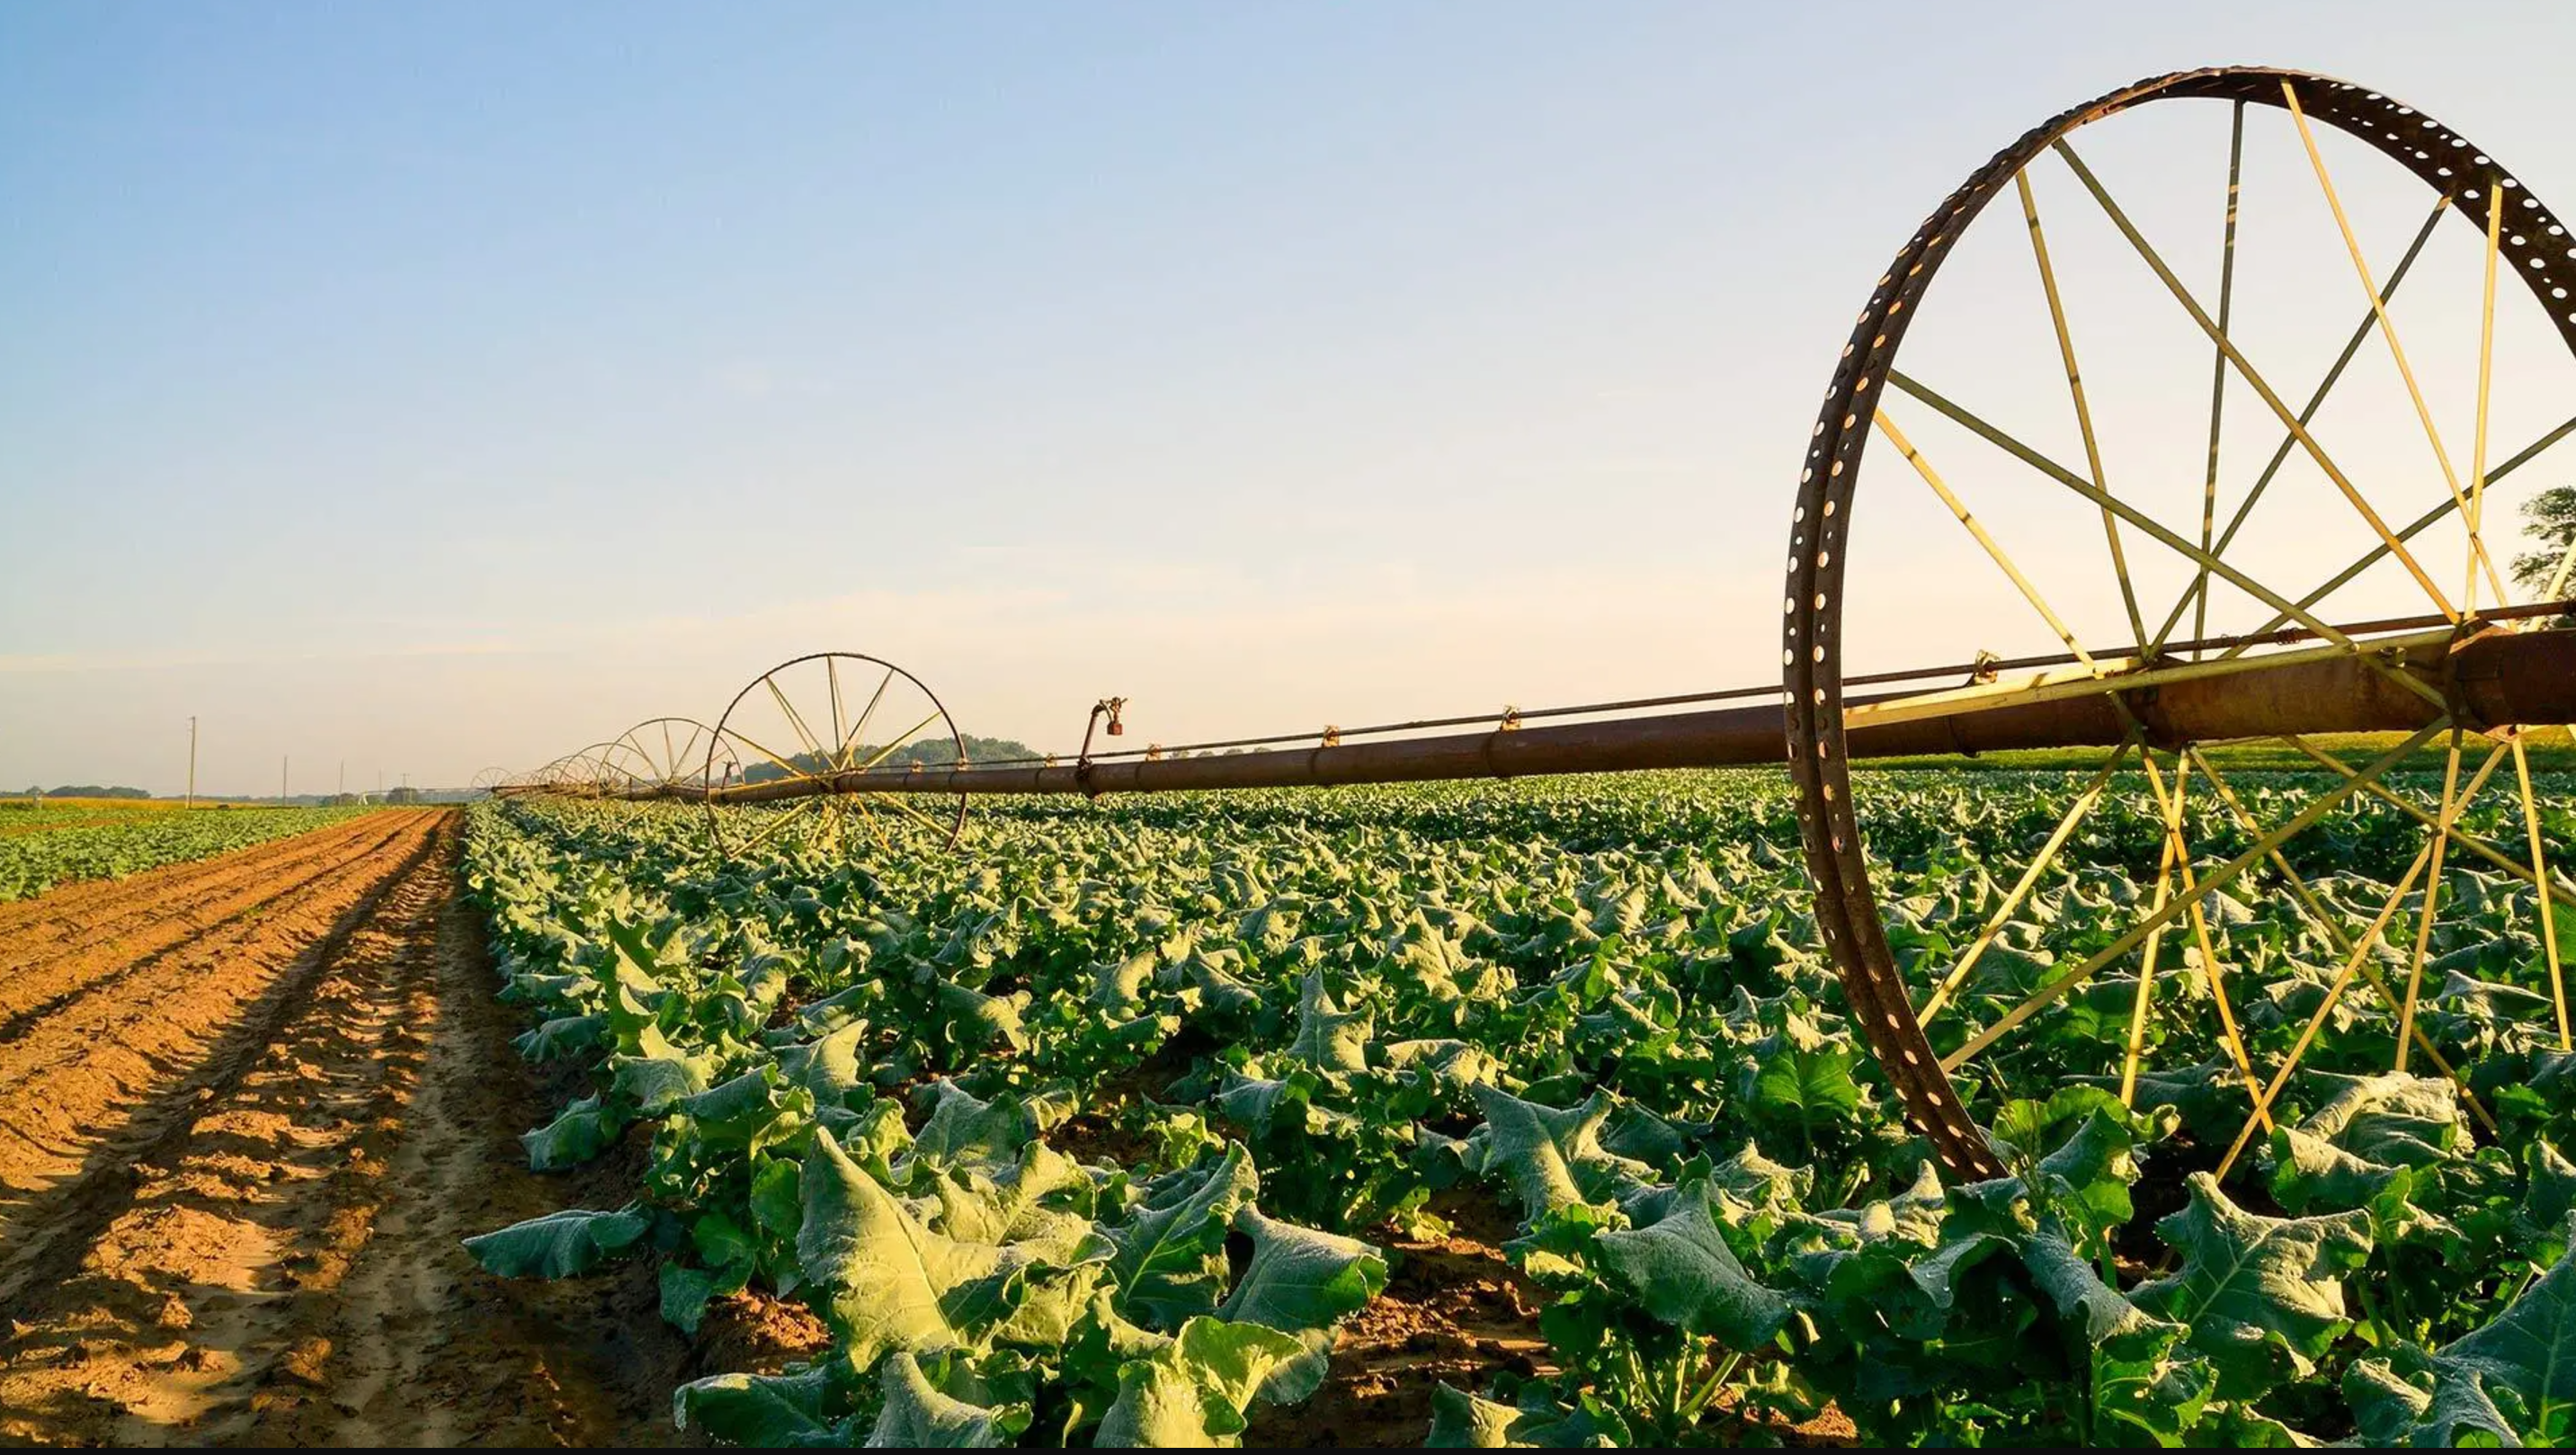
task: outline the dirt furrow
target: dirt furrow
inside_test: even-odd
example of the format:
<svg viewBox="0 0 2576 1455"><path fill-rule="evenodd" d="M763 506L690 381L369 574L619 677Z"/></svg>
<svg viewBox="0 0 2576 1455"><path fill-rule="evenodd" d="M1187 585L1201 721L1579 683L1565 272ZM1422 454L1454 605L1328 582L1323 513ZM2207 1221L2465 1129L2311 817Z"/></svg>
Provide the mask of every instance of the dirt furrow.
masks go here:
<svg viewBox="0 0 2576 1455"><path fill-rule="evenodd" d="M0 903L0 942L17 943L36 931L58 935L75 933L88 924L131 911L137 904L158 903L171 886L198 876L261 861L261 857L291 852L317 835L350 833L373 821L372 816L362 816L343 824L327 825L307 833L262 841L216 856L169 865L120 878L87 880L59 886L37 897Z"/></svg>
<svg viewBox="0 0 2576 1455"><path fill-rule="evenodd" d="M201 860L169 866L124 878L65 886L37 898L0 907L0 1015L14 1014L30 1002L21 987L28 970L150 928L182 934L224 918L226 900L272 887L289 866L347 851L394 831L386 816L372 815Z"/></svg>
<svg viewBox="0 0 2576 1455"><path fill-rule="evenodd" d="M562 1285L494 1279L474 1267L462 1238L567 1206L611 1206L633 1195L643 1140L568 1175L531 1174L515 1134L546 1119L571 1088L514 1056L515 1011L499 1001L475 912L454 894L454 820L390 847L391 866L326 928L206 1065L156 1138L111 1173L98 1168L22 1212L0 1275L0 1444L668 1444L680 1438L667 1419L670 1388L713 1369L773 1369L823 1338L810 1316L772 1300L737 1298L714 1307L694 1347L660 1320L650 1261Z"/></svg>
<svg viewBox="0 0 2576 1455"><path fill-rule="evenodd" d="M0 1050L0 1248L0 1291L30 1248L18 1228L29 1208L55 1190L93 1178L166 1127L268 1035L292 990L310 977L408 861L427 853L439 814L417 814L366 859L345 866L256 915L233 921L188 943L111 992L83 997Z"/></svg>
<svg viewBox="0 0 2576 1455"><path fill-rule="evenodd" d="M281 900L348 865L368 858L407 829L402 822L371 821L364 832L351 834L323 832L286 841L300 852L181 886L157 908L149 902L56 947L30 950L0 941L0 1045L6 1045L75 1000L153 963L160 955L212 929Z"/></svg>

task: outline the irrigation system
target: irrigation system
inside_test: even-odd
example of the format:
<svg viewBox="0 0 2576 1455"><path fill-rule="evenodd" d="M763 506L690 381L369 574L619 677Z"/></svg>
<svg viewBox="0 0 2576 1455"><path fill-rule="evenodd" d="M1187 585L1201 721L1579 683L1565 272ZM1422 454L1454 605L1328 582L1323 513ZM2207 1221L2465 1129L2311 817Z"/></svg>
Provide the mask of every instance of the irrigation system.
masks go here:
<svg viewBox="0 0 2576 1455"><path fill-rule="evenodd" d="M2114 966L2138 972L2122 1094L2135 1092L2158 969L2204 976L2252 1108L2228 1163L2260 1132L2310 1040L2345 996L2378 995L2400 1015L2395 1068L2417 1060L2460 1081L2416 1023L2446 862L2506 873L2519 887L2526 930L2545 962L2558 1045L2573 1049L2560 912L2576 916L2576 886L2549 862L2525 739L2530 729L2576 722L2576 545L2554 562L2502 555L2486 492L2576 430L2576 390L2557 385L2557 423L2509 454L2490 446L2499 317L2576 359L2576 238L2498 162L2446 127L2378 91L2300 71L2235 66L2161 76L2112 91L2031 129L1944 199L1870 288L1811 431L1788 525L1779 685L1138 748L1094 745L1125 734L1123 698L1094 704L1078 754L978 763L937 695L905 669L859 652L814 653L761 674L714 721L655 719L494 788L703 803L727 853L817 821L856 844L895 820L956 843L976 795L1117 793L1407 782L1787 763L1793 777L1818 926L1856 1016L1908 1115L1955 1175L1996 1176L2004 1169L1962 1100L1998 1043ZM1965 950L1899 961L1869 862L1850 764L1872 759L2035 748L2101 750L2090 784L2026 861L1989 870L2012 887ZM2114 476L2033 180L2043 169L2132 260L2142 302L2188 333L2207 371L2206 405L2170 427L2206 450L2206 472L2165 501ZM2033 619L2056 649L2010 658L1953 650L1936 664L1846 674L1847 629L1903 614L1846 615L1850 529L1872 437L1886 442L1887 500L1915 481L1959 528L1943 589L1990 588ZM2155 880L2115 939L2078 963L2048 965L2009 1011L1932 1033L2122 772L2143 775L2162 823ZM2035 296L2023 304L2053 337L2051 399L1960 403L1899 363L1942 266L1972 237L2026 255ZM2237 281L2249 130L2268 126L2308 192L2313 277L2340 277L2336 326L2315 336L2342 351L2302 397L2256 366ZM2192 101L2226 119L2224 166L2208 161L2216 286L2195 292L2074 145L2075 134L2132 113ZM2344 961L2296 1050L2268 1075L2249 1058L2205 921L2222 895L2287 897ZM2421 849L2359 934L2283 851L2304 830L2364 802L2395 809L2421 829ZM2319 135L2337 132L2377 153L2379 194L2411 184L2427 213L2394 266L2377 271ZM2329 451L2337 387L2365 351L2386 390L2376 419L2420 437L2402 465ZM2405 339L2446 328L2475 364L2473 436L2444 438ZM2251 740L2283 744L2316 769L2298 790L2239 791L2207 749ZM2393 302L2447 217L2455 279L2401 332ZM2051 508L2077 512L2091 576L2068 587L2068 537L2017 560L2004 541ZM1932 454L1967 449L2003 508L1974 511ZM2466 810L2495 782L2519 835L2472 835ZM2412 954L2402 977L2373 948L2411 904ZM1948 390L2028 393L2031 377L1968 376ZM2224 839L2192 829L2191 795L2229 827ZM2357 547L2319 565L2316 543L2339 530Z"/></svg>

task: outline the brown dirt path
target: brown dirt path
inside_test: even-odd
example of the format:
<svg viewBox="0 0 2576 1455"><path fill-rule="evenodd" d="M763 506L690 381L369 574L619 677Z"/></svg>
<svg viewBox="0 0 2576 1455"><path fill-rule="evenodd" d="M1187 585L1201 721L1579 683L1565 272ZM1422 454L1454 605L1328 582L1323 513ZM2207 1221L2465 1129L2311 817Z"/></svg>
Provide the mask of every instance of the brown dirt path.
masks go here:
<svg viewBox="0 0 2576 1455"><path fill-rule="evenodd" d="M120 1149L20 1203L0 1244L0 1444L670 1444L669 1389L715 1367L775 1367L791 1351L769 1332L777 1313L740 1301L714 1311L696 1351L659 1320L650 1269L565 1284L500 1281L481 1274L458 1244L462 1237L571 1205L613 1205L635 1172L615 1157L564 1178L528 1173L516 1133L545 1119L560 1092L509 1050L517 1017L498 1001L477 920L455 893L455 816L422 814L355 866L322 874L261 912L222 956L200 963L196 940L165 957L233 985L233 1018L212 1036L133 1057L140 1086ZM150 1034L131 1020L99 1022L98 1038ZM161 982L141 971L123 978L120 997ZM164 1004L190 1001L190 989L165 987ZM0 1101L16 1116L24 1084Z"/></svg>

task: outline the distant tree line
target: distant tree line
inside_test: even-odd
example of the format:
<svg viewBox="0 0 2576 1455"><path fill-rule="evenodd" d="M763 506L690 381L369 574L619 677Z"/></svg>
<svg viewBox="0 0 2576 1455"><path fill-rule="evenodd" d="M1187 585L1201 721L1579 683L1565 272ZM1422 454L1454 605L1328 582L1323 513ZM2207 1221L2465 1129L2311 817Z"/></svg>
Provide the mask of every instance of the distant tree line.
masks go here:
<svg viewBox="0 0 2576 1455"><path fill-rule="evenodd" d="M26 797L125 799L147 800L153 796L144 789L124 786L76 785L62 785L51 789L46 789L32 786L23 792Z"/></svg>

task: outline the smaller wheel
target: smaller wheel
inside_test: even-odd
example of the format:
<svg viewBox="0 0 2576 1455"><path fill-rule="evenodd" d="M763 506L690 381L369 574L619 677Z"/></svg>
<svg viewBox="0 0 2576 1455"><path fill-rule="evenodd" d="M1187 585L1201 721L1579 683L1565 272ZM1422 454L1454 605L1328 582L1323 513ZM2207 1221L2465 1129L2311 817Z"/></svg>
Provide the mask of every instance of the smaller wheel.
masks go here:
<svg viewBox="0 0 2576 1455"><path fill-rule="evenodd" d="M617 745L613 739L588 745L566 760L562 781L566 790L586 796L605 796L626 791L629 785L610 759Z"/></svg>
<svg viewBox="0 0 2576 1455"><path fill-rule="evenodd" d="M838 852L869 848L891 854L902 839L926 836L942 849L954 844L966 819L966 795L879 791L835 791L831 783L844 775L892 767L947 768L968 762L964 739L938 698L912 674L884 660L858 653L824 652L791 659L754 680L729 705L710 736L698 779L705 787L711 830L719 851L734 857L773 840L798 839ZM758 805L726 803L744 789L779 783L794 783L802 791Z"/></svg>
<svg viewBox="0 0 2576 1455"><path fill-rule="evenodd" d="M715 729L690 717L660 717L636 724L607 748L600 761L615 790L628 796L695 795L711 783L739 778L739 757L719 741Z"/></svg>

